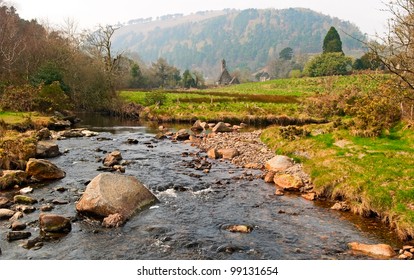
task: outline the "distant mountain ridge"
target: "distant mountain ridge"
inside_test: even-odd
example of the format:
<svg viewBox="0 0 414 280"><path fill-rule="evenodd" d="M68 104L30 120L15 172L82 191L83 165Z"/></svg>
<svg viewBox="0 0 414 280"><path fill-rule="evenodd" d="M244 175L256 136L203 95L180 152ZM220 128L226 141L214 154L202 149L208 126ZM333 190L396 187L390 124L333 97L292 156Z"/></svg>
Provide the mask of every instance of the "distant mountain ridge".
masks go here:
<svg viewBox="0 0 414 280"><path fill-rule="evenodd" d="M337 29L341 37L344 52L348 55L360 55L364 52L362 44L353 38L365 39L365 37L357 26L351 23L303 8L290 8L279 10L273 9L257 10L259 9L214 11L200 12L188 16L178 15L165 16L162 20L151 21L143 19L137 23L120 27L114 35L113 40L114 49L135 52L147 63L155 61L160 57L165 58L171 64L181 69L192 69L201 71L208 75L213 75L219 71L221 59L225 58L231 71L237 68L253 71L265 66L268 61L277 57L282 48L291 47L295 54L321 53L322 49L322 42L329 28L333 26Z"/></svg>

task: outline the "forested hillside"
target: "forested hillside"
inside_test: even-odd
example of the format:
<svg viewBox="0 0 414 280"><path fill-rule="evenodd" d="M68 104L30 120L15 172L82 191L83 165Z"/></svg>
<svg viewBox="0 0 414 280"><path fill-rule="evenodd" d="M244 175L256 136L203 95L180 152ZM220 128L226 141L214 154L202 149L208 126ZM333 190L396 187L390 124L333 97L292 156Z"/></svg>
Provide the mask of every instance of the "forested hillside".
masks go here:
<svg viewBox="0 0 414 280"><path fill-rule="evenodd" d="M214 73L219 69L220 59L225 58L228 62L228 66L232 69L247 69L252 71L265 66L268 61L277 57L282 49L290 46L296 55L322 52L322 40L330 27L335 26L342 38L344 50L347 55L362 55L362 44L351 37L360 38L364 37L357 26L345 21L318 13L308 9L291 8L282 10L269 9L263 10L250 9L242 11L232 10L199 13L188 16L176 15L163 20L147 21L121 27L114 35L113 46L119 50L125 50L136 53L146 62L156 61L158 57L164 57L170 63L182 69L194 69L203 71L206 75Z"/></svg>

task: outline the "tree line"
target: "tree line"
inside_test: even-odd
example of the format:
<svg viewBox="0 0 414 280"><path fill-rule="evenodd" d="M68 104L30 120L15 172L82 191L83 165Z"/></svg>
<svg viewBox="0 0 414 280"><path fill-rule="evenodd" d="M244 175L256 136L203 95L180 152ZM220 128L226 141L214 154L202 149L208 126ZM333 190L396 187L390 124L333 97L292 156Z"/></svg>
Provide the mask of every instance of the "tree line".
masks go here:
<svg viewBox="0 0 414 280"><path fill-rule="evenodd" d="M122 106L118 100L116 92L122 88L165 88L181 86L188 87L201 87L205 83L201 73L188 70L181 76L180 70L169 64L162 57L148 66L140 62L139 58L135 58L124 53L114 53L112 46L112 37L117 28L110 26L100 26L96 31L86 31L78 33L76 23L68 19L60 30L55 30L40 24L35 20L29 21L21 18L13 6L8 6L0 1L0 110L25 111L37 110L46 112L65 109L102 110L113 109L117 106Z"/></svg>

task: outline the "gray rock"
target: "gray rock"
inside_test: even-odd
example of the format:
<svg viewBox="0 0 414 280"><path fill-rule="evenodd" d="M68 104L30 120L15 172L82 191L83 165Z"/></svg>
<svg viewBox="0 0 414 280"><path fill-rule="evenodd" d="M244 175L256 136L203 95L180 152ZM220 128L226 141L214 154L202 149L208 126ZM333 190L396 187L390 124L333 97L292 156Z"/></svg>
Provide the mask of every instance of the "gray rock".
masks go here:
<svg viewBox="0 0 414 280"><path fill-rule="evenodd" d="M233 131L232 128L228 127L225 123L221 122L220 122L216 124L212 130L212 131L216 133L221 132L231 132Z"/></svg>
<svg viewBox="0 0 414 280"><path fill-rule="evenodd" d="M121 214L126 220L138 211L159 201L141 182L139 182L135 177L109 173L104 173L95 177L88 185L79 202L77 203L76 208L79 212L96 216L105 217L114 214Z"/></svg>
<svg viewBox="0 0 414 280"><path fill-rule="evenodd" d="M62 154L59 150L59 148L57 144L53 141L51 140L47 140L49 141L40 141L37 143L36 150L36 157L39 158L53 158L61 155Z"/></svg>

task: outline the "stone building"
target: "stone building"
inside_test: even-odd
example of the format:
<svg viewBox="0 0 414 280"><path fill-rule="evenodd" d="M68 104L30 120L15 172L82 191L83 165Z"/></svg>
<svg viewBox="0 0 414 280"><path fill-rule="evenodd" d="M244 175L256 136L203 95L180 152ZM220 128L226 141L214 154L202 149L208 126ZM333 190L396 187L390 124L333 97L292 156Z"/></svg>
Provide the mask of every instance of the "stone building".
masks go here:
<svg viewBox="0 0 414 280"><path fill-rule="evenodd" d="M223 58L221 65L221 74L217 82L217 85L227 85L238 84L240 83L237 77L232 77L228 71L226 66L226 62Z"/></svg>

